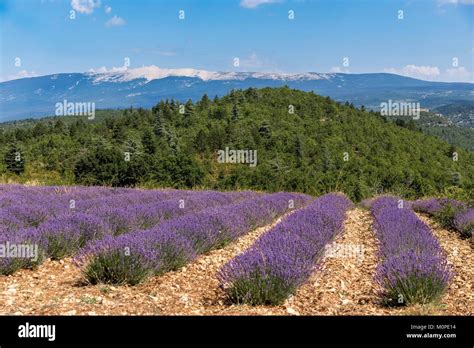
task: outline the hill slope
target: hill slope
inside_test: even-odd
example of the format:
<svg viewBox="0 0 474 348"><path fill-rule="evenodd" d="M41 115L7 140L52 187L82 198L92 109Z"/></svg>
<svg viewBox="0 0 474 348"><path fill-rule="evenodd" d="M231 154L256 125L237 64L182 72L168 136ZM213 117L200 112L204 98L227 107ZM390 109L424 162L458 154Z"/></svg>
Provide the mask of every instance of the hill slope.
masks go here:
<svg viewBox="0 0 474 348"><path fill-rule="evenodd" d="M311 93L282 88L234 91L223 97L212 101L205 96L195 104L190 101L181 107L179 102L161 102L151 109L125 109L123 115L90 121L85 117L48 119L35 122L30 127L8 128L0 138L0 158L20 150L26 162L26 172L19 180L39 179L51 183L68 183L189 187L205 187L221 189L249 188L271 191L299 191L314 194L342 190L356 201L380 192L390 191L411 197L436 194L448 190L466 194L474 192L474 155L431 136L397 126L373 112L362 111ZM257 150L257 165L226 163L218 163L218 150ZM6 171L5 162L0 170Z"/></svg>
<svg viewBox="0 0 474 348"><path fill-rule="evenodd" d="M56 103L65 101L72 102L94 102L97 109L107 109L135 107L152 107L157 101L172 97L184 100L191 98L196 102L205 92L210 96L222 96L234 89L273 87L283 87L284 85L304 91L311 91L343 102L349 101L358 106L364 105L368 108L379 109L380 103L394 100L419 101L423 108L430 108L460 101L474 101L473 84L465 83L452 83L430 82L387 73L359 74L323 73L280 74L233 72L214 72L190 69L163 69L151 66L117 72L101 73L67 73L14 80L0 83L0 121L54 115Z"/></svg>

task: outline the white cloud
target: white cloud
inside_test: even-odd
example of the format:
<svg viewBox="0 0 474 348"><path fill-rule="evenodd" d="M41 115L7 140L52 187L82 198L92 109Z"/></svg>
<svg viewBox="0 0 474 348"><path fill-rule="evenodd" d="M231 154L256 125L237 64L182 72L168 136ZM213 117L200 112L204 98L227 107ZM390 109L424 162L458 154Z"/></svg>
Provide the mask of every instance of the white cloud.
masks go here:
<svg viewBox="0 0 474 348"><path fill-rule="evenodd" d="M438 4L439 6L448 5L459 5L457 4L466 5L474 5L474 0L438 0Z"/></svg>
<svg viewBox="0 0 474 348"><path fill-rule="evenodd" d="M474 77L472 73L468 71L465 67L459 67L457 68L447 69L445 75L445 79L446 81L455 82L474 82Z"/></svg>
<svg viewBox="0 0 474 348"><path fill-rule="evenodd" d="M268 4L282 2L279 0L241 0L240 5L241 7L248 8L255 8L263 4Z"/></svg>
<svg viewBox="0 0 474 348"><path fill-rule="evenodd" d="M33 71L22 70L17 73L13 75L9 75L0 79L0 82L19 79L23 78L27 78L39 76Z"/></svg>
<svg viewBox="0 0 474 348"><path fill-rule="evenodd" d="M426 80L435 80L440 75L440 71L438 67L409 65L407 65L400 69L396 68L392 68L384 69L384 72L396 74Z"/></svg>
<svg viewBox="0 0 474 348"><path fill-rule="evenodd" d="M104 24L108 27L118 26L122 26L126 24L126 23L124 19L115 15L114 17L113 17Z"/></svg>
<svg viewBox="0 0 474 348"><path fill-rule="evenodd" d="M351 72L347 69L344 69L340 67L336 66L330 69L330 72L335 73L349 73Z"/></svg>
<svg viewBox="0 0 474 348"><path fill-rule="evenodd" d="M126 66L125 65L121 67L113 67L109 69L108 69L104 66L100 67L96 69L91 68L89 71L91 73L110 73L119 72L123 72L128 70Z"/></svg>
<svg viewBox="0 0 474 348"><path fill-rule="evenodd" d="M255 68L259 68L263 66L264 64L262 60L256 53L251 53L248 57L243 59L240 63L240 66L244 68L251 68L251 69Z"/></svg>
<svg viewBox="0 0 474 348"><path fill-rule="evenodd" d="M277 69L277 65L273 61L254 52L251 53L251 54L245 57L242 57L241 56L238 69L243 69L248 71L251 70L257 70L261 72L266 71L274 71Z"/></svg>
<svg viewBox="0 0 474 348"><path fill-rule="evenodd" d="M88 15L93 13L94 9L100 7L100 0L71 0L71 7L76 11L80 13L86 14Z"/></svg>
<svg viewBox="0 0 474 348"><path fill-rule="evenodd" d="M425 66L407 65L402 68L388 68L383 70L384 72L389 73L406 76L423 80L433 81L456 82L474 82L474 78L472 73L468 71L465 67L462 67L447 69L443 72L438 67L434 66Z"/></svg>
<svg viewBox="0 0 474 348"><path fill-rule="evenodd" d="M112 10L113 9L109 6L105 6L105 13L110 14Z"/></svg>

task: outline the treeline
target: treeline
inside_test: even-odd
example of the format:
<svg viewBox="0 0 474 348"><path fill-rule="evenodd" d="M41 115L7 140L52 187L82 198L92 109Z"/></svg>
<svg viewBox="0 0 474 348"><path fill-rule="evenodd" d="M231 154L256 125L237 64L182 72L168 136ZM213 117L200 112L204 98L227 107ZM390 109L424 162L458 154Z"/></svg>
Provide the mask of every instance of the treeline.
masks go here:
<svg viewBox="0 0 474 348"><path fill-rule="evenodd" d="M303 92L286 88L275 88L236 90L223 97L211 99L205 94L199 102L161 101L150 110L132 108L124 110L117 116L117 111L110 111L110 115L91 121L86 117L52 118L36 121L31 126L11 127L0 130L0 155L3 159L0 169L5 180L12 176L15 181L35 180L45 184L72 184L126 186L227 189L255 189L269 191L297 191L317 195L332 191L343 191L353 199L358 200L387 191L412 198L449 192L461 196L473 195L474 155L442 141L388 121L376 113L357 109L349 104L341 104L309 92ZM217 151L227 149L256 151L257 165L221 163L217 159Z"/></svg>

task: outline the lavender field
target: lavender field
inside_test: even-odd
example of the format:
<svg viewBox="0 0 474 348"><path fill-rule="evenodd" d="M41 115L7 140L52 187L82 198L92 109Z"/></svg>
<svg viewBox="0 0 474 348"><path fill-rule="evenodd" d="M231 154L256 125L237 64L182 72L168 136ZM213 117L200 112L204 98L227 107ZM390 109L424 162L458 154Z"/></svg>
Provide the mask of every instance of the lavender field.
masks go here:
<svg viewBox="0 0 474 348"><path fill-rule="evenodd" d="M464 202L442 199L430 199L411 202L392 196L384 196L365 202L359 207L339 192L316 197L290 192L269 193L249 191L220 192L164 189L154 190L96 187L50 187L11 185L0 185L0 285L5 305L1 313L60 314L254 314L381 314L446 313L468 315L472 310L472 271L465 260L472 260L472 247L468 238L474 225L471 206Z"/></svg>

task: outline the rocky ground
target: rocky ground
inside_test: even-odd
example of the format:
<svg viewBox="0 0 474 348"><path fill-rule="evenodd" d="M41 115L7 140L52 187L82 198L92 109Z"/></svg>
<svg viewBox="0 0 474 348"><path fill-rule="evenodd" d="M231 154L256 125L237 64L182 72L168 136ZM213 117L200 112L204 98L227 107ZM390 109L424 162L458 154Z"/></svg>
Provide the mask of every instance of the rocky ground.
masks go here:
<svg viewBox="0 0 474 348"><path fill-rule="evenodd" d="M332 251L321 262L311 278L289 299L281 306L263 306L229 305L216 277L216 273L221 266L250 246L274 224L251 232L224 248L199 257L196 261L178 271L152 278L137 286L88 285L83 281L80 270L68 259L57 261L47 261L36 270L22 270L10 276L0 276L0 314L33 315L413 315L418 314L435 315L472 315L474 306L473 282L474 278L474 254L472 244L467 240L461 240L456 233L444 230L426 217L421 216L430 226L446 252L456 274L446 294L440 303L427 306L416 306L392 308L383 307L377 302L376 289L372 279L377 262L376 254L377 246L371 226L372 222L369 212L361 209L355 209L348 212L344 230L328 251Z"/></svg>

